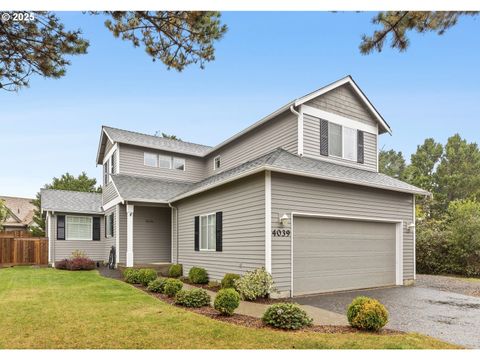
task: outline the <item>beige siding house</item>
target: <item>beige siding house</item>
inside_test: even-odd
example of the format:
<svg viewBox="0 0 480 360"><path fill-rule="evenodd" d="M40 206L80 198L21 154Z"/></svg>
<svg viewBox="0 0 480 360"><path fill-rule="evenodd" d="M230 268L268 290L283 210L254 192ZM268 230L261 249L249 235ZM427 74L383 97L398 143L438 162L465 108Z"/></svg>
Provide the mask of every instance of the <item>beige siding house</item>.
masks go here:
<svg viewBox="0 0 480 360"><path fill-rule="evenodd" d="M186 274L192 266L205 267L211 279L219 280L227 273L242 273L262 266L272 275L281 297L298 296L306 294L412 283L415 277L415 196L429 196L428 192L378 172L378 137L392 130L353 80L348 76L289 103L218 145L213 147L153 136L104 126L101 130L96 164L103 166L103 194L72 193L49 190L42 190L42 208L47 214L51 264L78 248L97 261L106 261L114 253L115 263L126 267L176 263L182 264Z"/></svg>

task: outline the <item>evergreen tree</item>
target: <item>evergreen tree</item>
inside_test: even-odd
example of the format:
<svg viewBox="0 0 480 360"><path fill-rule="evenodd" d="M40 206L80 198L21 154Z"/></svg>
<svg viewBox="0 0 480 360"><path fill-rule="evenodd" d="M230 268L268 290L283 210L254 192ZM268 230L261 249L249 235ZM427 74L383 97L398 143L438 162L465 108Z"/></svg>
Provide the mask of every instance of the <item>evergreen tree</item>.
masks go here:
<svg viewBox="0 0 480 360"><path fill-rule="evenodd" d="M397 152L392 149L387 151L382 149L379 153L379 172L398 179L403 179L406 167L406 163L404 158L402 152Z"/></svg>

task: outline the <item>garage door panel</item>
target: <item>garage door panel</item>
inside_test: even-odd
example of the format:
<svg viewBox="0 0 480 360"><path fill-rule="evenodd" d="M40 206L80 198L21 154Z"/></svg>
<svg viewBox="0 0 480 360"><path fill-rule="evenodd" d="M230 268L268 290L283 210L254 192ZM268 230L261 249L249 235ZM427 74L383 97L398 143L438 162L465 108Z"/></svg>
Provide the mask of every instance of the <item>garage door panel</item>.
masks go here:
<svg viewBox="0 0 480 360"><path fill-rule="evenodd" d="M395 262L396 258L395 247L396 225L389 223L298 217L294 218L294 295L319 292L324 292L389 285L395 284Z"/></svg>

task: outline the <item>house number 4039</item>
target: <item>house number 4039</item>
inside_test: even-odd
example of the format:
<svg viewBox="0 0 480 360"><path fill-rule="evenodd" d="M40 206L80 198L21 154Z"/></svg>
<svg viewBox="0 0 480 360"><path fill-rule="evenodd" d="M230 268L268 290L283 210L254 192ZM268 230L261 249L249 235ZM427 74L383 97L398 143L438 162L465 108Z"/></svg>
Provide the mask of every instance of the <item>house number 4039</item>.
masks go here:
<svg viewBox="0 0 480 360"><path fill-rule="evenodd" d="M275 229L272 231L272 235L276 237L289 237L291 232L290 230L286 229Z"/></svg>

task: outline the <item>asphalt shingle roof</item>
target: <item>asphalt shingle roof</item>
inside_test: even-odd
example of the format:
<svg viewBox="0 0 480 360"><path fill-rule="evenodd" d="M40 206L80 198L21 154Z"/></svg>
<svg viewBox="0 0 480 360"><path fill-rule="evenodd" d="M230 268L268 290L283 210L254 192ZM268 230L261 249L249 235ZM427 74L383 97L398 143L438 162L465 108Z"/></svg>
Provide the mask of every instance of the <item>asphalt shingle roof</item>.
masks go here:
<svg viewBox="0 0 480 360"><path fill-rule="evenodd" d="M33 220L34 213L35 207L31 202L35 199L28 198L24 198L5 196L0 196L0 200L3 200L6 206L10 211L13 216L8 216L3 225L29 225Z"/></svg>
<svg viewBox="0 0 480 360"><path fill-rule="evenodd" d="M122 143L139 146L168 151L197 156L203 156L212 148L209 146L203 145L155 136L125 130L104 126L103 129L112 140L114 142Z"/></svg>
<svg viewBox="0 0 480 360"><path fill-rule="evenodd" d="M120 174L116 175L112 175L112 179L119 194L124 200L129 200L157 202L168 202L169 199L184 191L190 187L192 183L174 181L162 179L142 177Z"/></svg>
<svg viewBox="0 0 480 360"><path fill-rule="evenodd" d="M62 190L42 189L41 192L41 205L43 210L48 211L82 213L94 214L95 213L103 213L102 204L102 193L95 193L71 191Z"/></svg>

